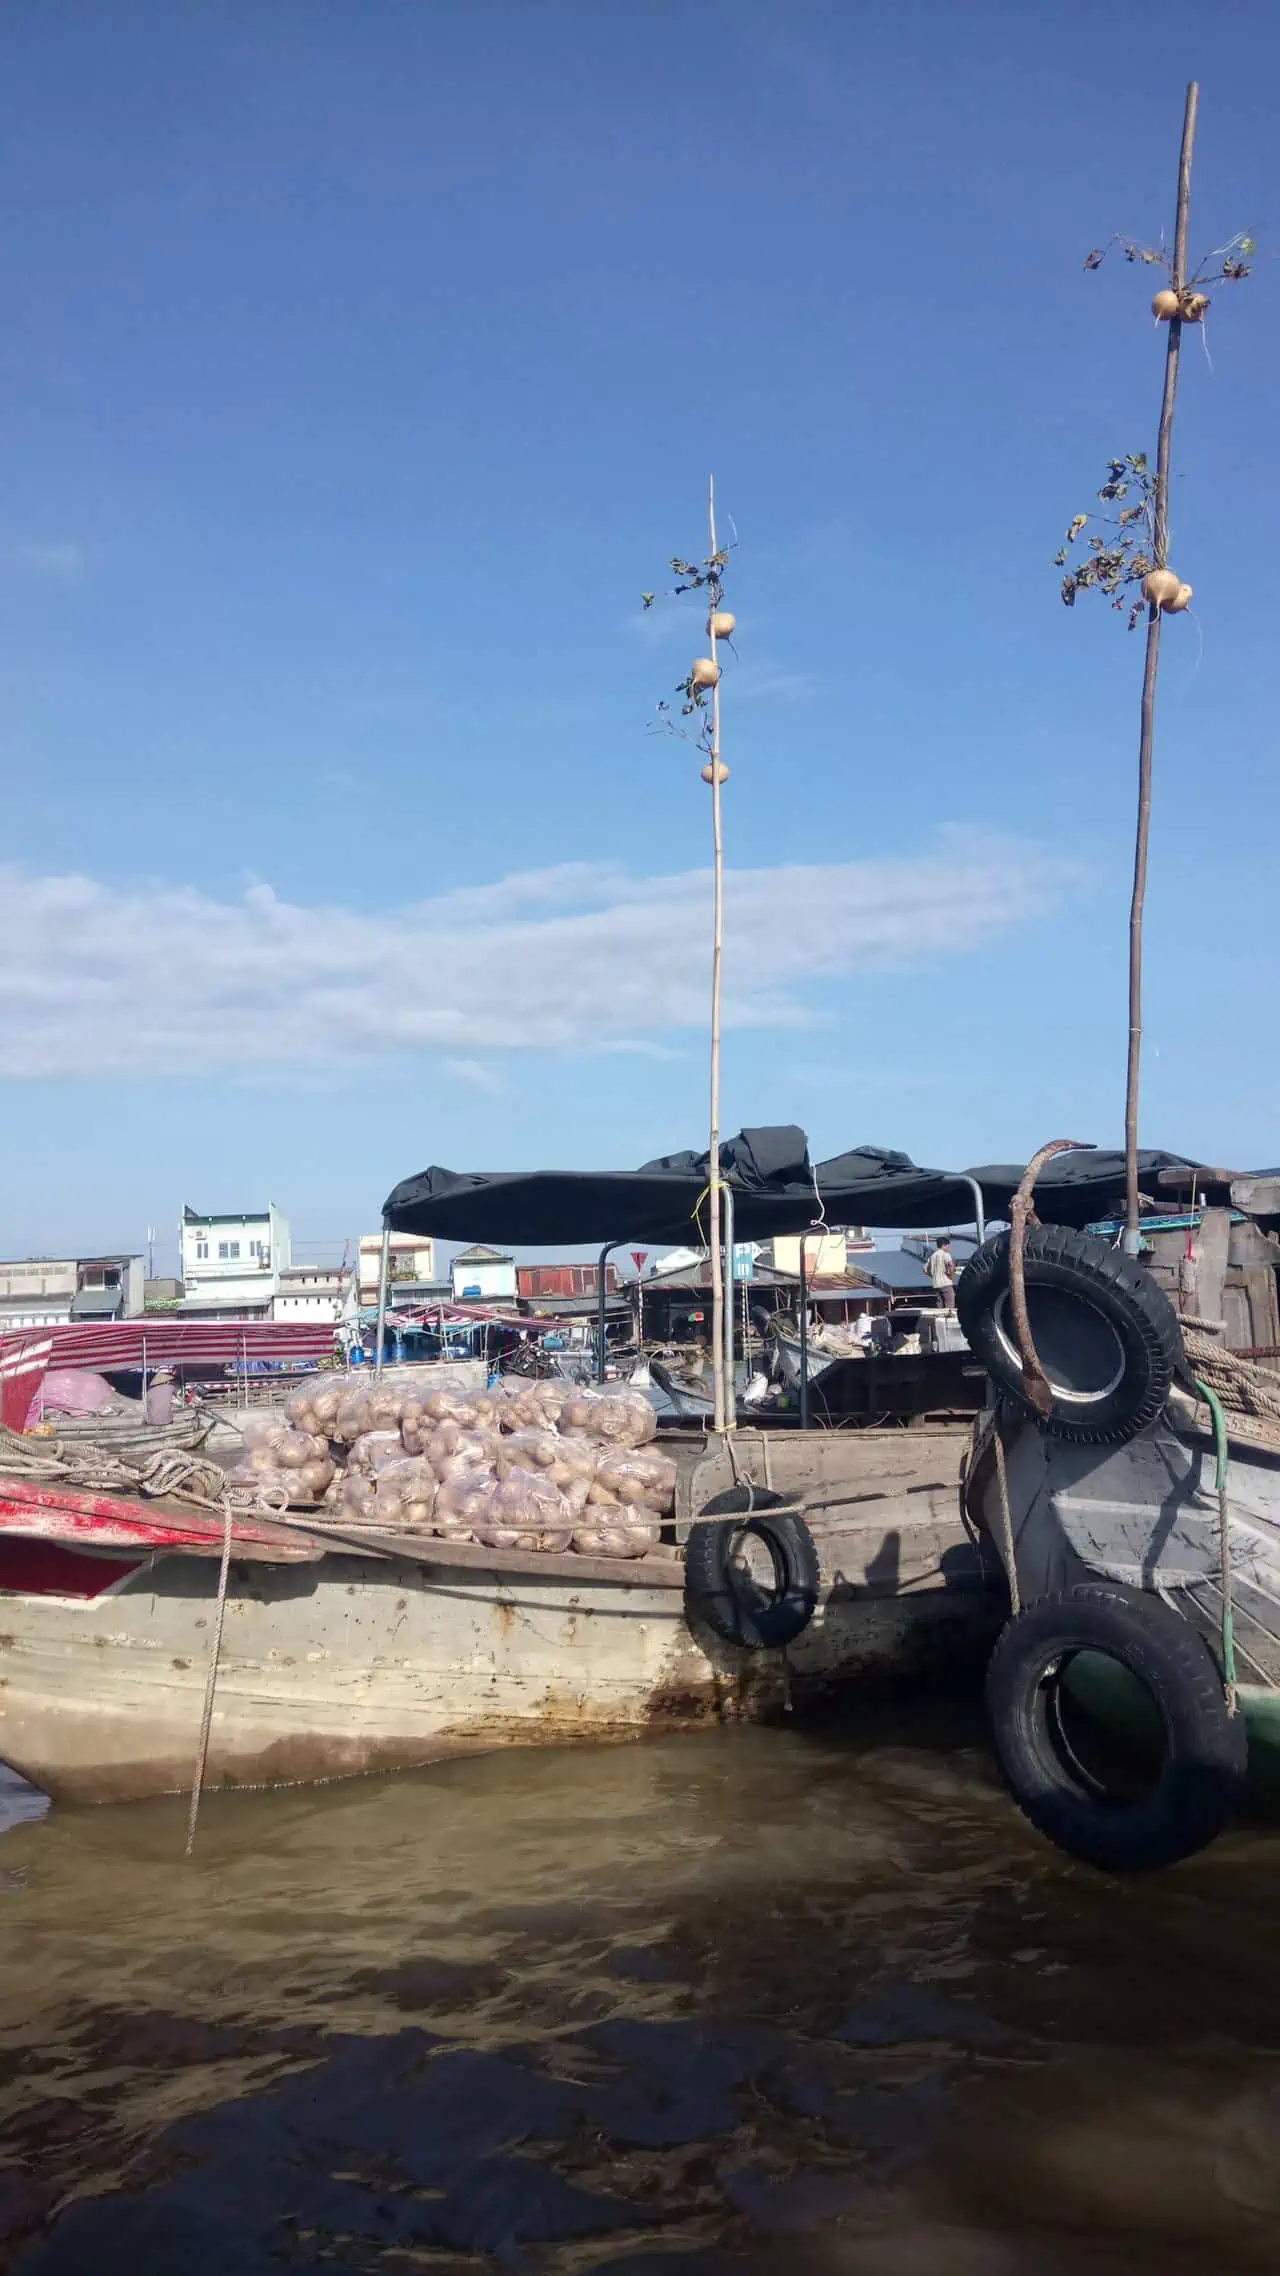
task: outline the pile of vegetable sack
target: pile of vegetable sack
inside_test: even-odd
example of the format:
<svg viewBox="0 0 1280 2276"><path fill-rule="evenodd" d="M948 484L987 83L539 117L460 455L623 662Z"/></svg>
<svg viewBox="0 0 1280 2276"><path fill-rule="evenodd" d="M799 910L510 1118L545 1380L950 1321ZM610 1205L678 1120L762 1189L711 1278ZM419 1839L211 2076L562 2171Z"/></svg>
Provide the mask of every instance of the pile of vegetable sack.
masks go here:
<svg viewBox="0 0 1280 2276"><path fill-rule="evenodd" d="M425 1386L407 1371L390 1371L377 1380L319 1375L292 1392L283 1422L251 1426L235 1482L265 1484L298 1508L321 1506L340 1515L345 1524L396 1533L419 1533L496 1548L578 1552L608 1558L641 1558L659 1542L662 1520L674 1510L676 1463L650 1443L656 1435L655 1411L643 1394L625 1387L590 1390L558 1381L516 1380L472 1393Z"/></svg>

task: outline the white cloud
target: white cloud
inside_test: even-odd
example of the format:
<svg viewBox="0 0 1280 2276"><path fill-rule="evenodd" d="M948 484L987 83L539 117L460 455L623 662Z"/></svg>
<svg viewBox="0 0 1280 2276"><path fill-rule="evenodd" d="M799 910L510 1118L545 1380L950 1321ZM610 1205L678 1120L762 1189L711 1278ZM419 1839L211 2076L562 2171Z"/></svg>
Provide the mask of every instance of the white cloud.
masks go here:
<svg viewBox="0 0 1280 2276"><path fill-rule="evenodd" d="M453 1081L494 1096L502 1094L504 1086L496 1071L484 1063L475 1059L448 1057L443 1062L443 1073Z"/></svg>
<svg viewBox="0 0 1280 2276"><path fill-rule="evenodd" d="M747 701L766 698L789 700L799 700L812 695L818 684L814 674L783 667L764 658L743 663L725 682L728 693Z"/></svg>
<svg viewBox="0 0 1280 2276"><path fill-rule="evenodd" d="M703 871L639 878L612 864L571 864L458 891L397 911L292 905L258 882L230 901L190 886L121 888L82 877L0 871L0 1073L11 1079L325 1066L433 1050L475 1068L493 1051L662 1048L706 1023L710 878ZM1071 866L1029 845L954 832L921 857L732 871L726 882L726 1027L794 1030L813 1020L805 983L870 968L955 958L1042 914L1079 880Z"/></svg>
<svg viewBox="0 0 1280 2276"><path fill-rule="evenodd" d="M26 545L21 548L21 558L26 567L38 574L56 579L71 580L79 575L85 565L82 547L72 542L46 542Z"/></svg>

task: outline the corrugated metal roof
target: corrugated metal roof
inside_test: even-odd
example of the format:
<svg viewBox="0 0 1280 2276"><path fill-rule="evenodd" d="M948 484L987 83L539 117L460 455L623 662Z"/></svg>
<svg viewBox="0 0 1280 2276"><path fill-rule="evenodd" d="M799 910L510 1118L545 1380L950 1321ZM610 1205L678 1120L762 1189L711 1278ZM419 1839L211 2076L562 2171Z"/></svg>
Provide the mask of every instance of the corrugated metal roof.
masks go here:
<svg viewBox="0 0 1280 2276"><path fill-rule="evenodd" d="M903 1250L887 1250L861 1256L859 1270L866 1278L891 1291L913 1293L928 1291L932 1287L929 1277L920 1261Z"/></svg>

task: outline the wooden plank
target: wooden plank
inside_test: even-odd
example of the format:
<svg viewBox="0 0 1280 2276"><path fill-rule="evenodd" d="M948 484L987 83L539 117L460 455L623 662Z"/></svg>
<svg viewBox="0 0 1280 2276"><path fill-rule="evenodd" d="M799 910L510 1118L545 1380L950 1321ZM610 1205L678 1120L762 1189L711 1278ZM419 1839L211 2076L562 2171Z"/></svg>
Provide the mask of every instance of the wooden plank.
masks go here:
<svg viewBox="0 0 1280 2276"><path fill-rule="evenodd" d="M448 1541L437 1536L386 1532L375 1529L338 1528L316 1523L307 1528L312 1535L340 1552L365 1555L376 1553L436 1569L483 1570L563 1581L574 1578L615 1583L622 1587L683 1589L684 1578L683 1561L671 1552L656 1551L641 1559L606 1559L573 1552L553 1553L486 1547L479 1544Z"/></svg>

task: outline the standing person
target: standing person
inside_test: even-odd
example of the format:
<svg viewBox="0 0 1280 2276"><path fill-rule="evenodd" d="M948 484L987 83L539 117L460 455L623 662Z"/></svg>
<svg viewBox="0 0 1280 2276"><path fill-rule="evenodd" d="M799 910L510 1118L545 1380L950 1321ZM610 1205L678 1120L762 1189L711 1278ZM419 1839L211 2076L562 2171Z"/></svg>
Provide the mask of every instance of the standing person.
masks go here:
<svg viewBox="0 0 1280 2276"><path fill-rule="evenodd" d="M155 1370L145 1395L144 1408L144 1418L147 1425L153 1427L166 1427L172 1422L174 1403L174 1371L170 1368L162 1367Z"/></svg>
<svg viewBox="0 0 1280 2276"><path fill-rule="evenodd" d="M956 1304L955 1286L956 1272L955 1260L952 1254L949 1236L941 1236L937 1242L927 1262L928 1275L945 1311L954 1311Z"/></svg>

